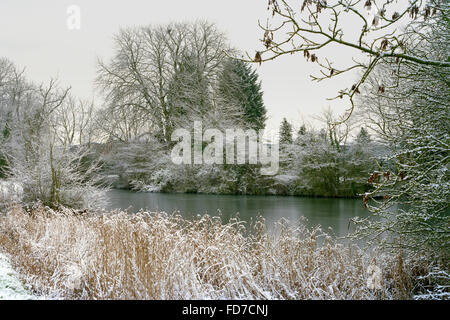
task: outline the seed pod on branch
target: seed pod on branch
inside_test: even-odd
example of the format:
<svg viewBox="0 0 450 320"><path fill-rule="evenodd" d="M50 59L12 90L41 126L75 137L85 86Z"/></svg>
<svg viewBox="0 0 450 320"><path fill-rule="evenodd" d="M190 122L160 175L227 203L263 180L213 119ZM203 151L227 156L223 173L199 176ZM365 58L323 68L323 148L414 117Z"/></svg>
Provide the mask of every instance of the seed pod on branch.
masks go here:
<svg viewBox="0 0 450 320"><path fill-rule="evenodd" d="M424 20L428 20L426 19L430 16L431 10L429 6L427 6L424 11Z"/></svg>
<svg viewBox="0 0 450 320"><path fill-rule="evenodd" d="M371 184L380 182L379 181L379 174L376 172L374 172L368 179L368 183Z"/></svg>
<svg viewBox="0 0 450 320"><path fill-rule="evenodd" d="M367 208L367 205L369 201L369 199L368 195L364 194L363 197L363 202L364 208Z"/></svg>
<svg viewBox="0 0 450 320"><path fill-rule="evenodd" d="M267 50L268 49L271 47L273 38L273 33L272 33L267 30L266 30L264 34L264 38L263 41Z"/></svg>
<svg viewBox="0 0 450 320"><path fill-rule="evenodd" d="M310 54L308 50L304 50L304 56L307 60L308 62L310 55Z"/></svg>
<svg viewBox="0 0 450 320"><path fill-rule="evenodd" d="M379 177L378 173L375 172L371 175L373 183L378 183L379 181Z"/></svg>
<svg viewBox="0 0 450 320"><path fill-rule="evenodd" d="M261 53L257 51L255 55L254 62L256 62L260 64L261 66L262 60Z"/></svg>
<svg viewBox="0 0 450 320"><path fill-rule="evenodd" d="M320 13L321 13L322 7L321 3L319 2L317 2L316 9L317 14Z"/></svg>
<svg viewBox="0 0 450 320"><path fill-rule="evenodd" d="M375 16L372 22L373 27L374 26L377 26L379 22L379 17L377 16Z"/></svg>
<svg viewBox="0 0 450 320"><path fill-rule="evenodd" d="M309 1L305 0L304 1L301 8L301 12L303 12L303 11L307 5L309 3L307 2Z"/></svg>
<svg viewBox="0 0 450 320"><path fill-rule="evenodd" d="M419 8L415 5L409 10L410 17L413 19L416 19L419 12Z"/></svg>

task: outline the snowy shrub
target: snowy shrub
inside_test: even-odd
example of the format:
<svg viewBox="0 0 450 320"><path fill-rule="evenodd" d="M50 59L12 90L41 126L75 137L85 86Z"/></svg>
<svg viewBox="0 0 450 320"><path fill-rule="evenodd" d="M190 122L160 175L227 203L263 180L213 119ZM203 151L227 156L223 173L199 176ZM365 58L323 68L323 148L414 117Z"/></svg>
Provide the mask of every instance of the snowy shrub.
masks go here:
<svg viewBox="0 0 450 320"><path fill-rule="evenodd" d="M18 183L13 181L7 180L0 180L0 209L7 207L8 205L20 203L22 201L23 195L23 186Z"/></svg>
<svg viewBox="0 0 450 320"><path fill-rule="evenodd" d="M21 182L23 190L22 202L28 206L32 206L36 203L42 203L51 207L66 206L79 209L103 207L106 203L106 188L97 183L99 179L97 172L99 168L96 163L85 163L86 151L81 149L77 150L64 150L56 148L47 149L39 146L34 161L14 161L14 165L10 169L9 175L14 179Z"/></svg>

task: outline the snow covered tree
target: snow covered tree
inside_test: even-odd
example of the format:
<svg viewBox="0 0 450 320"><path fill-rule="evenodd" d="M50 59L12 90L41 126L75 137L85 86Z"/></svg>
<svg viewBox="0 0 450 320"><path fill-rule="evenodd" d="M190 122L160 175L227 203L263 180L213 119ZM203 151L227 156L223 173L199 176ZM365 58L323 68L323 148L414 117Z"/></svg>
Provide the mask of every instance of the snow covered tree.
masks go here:
<svg viewBox="0 0 450 320"><path fill-rule="evenodd" d="M448 120L450 115L449 104L450 99L449 80L450 70L448 66L418 63L414 61L400 63L394 59L388 64L380 64L368 79L368 84L359 101L363 107L366 120L370 127L377 132L379 139L390 149L390 154L384 160L369 179L376 189L365 197L370 209L384 219L358 221L359 234L370 238L383 235L382 244L392 248L402 248L404 252L426 254L434 260L449 261L449 252L446 248L450 240L450 233L448 227L450 220L448 203L450 195L449 166L449 143L450 135ZM409 51L416 57L433 61L444 61L448 59L449 36L450 32L448 21L450 8L448 3L435 2L436 14L424 20L413 21L404 32L410 35ZM384 196L383 202L373 198L373 204L367 201L373 196ZM399 210L391 210L392 206L397 206Z"/></svg>
<svg viewBox="0 0 450 320"><path fill-rule="evenodd" d="M393 156L385 161L394 163L395 171L374 172L369 180L377 186L376 191L364 197L364 204L368 204L370 195L383 195L386 201L372 208L377 214L387 216L375 222L371 220L359 231L371 236L389 233L383 242L393 247L413 249L409 252L422 252L425 247L437 255L442 255L448 260L448 250L442 250L449 243L448 216L449 185L448 180L448 75L450 64L448 53L449 41L449 2L440 0L415 0L402 2L386 0L354 1L339 1L305 0L300 8L287 0L270 0L268 7L273 16L272 24L263 25L265 49L258 52L252 61L259 63L274 59L285 54L302 53L307 60L320 66L320 75L313 76L313 80L320 81L357 69L361 70L358 80L339 92L336 98L348 97L350 104L347 114L340 122L349 119L355 108L354 98L361 93L366 82L370 83L372 95L387 96L385 103L381 100L370 105L370 112L366 116L393 150ZM329 57L320 53L326 48L334 45L355 50L367 56L366 62L353 59L347 66L338 68ZM405 204L396 215L385 209L394 203ZM360 22L360 28L351 23L351 31L342 21L354 19ZM382 77L373 78L377 71L384 73ZM354 30L360 30L356 36Z"/></svg>
<svg viewBox="0 0 450 320"><path fill-rule="evenodd" d="M363 146L369 144L371 140L370 135L366 128L362 127L361 127L360 131L357 136L356 139L356 144Z"/></svg>
<svg viewBox="0 0 450 320"><path fill-rule="evenodd" d="M279 152L280 160L279 160L281 168L285 168L291 166L292 160L292 152L293 134L293 130L292 125L288 121L284 117L280 125L279 132L279 145L280 149Z"/></svg>
<svg viewBox="0 0 450 320"><path fill-rule="evenodd" d="M257 167L226 165L208 166L188 165L172 166L170 155L172 145L171 134L177 128L193 130L194 121L201 121L203 131L212 128L224 131L229 128L258 129L264 128L266 110L263 103L261 88L256 72L244 63L228 58L224 51L232 51L223 34L212 24L205 22L166 24L161 26L123 29L116 37L116 54L108 63L100 62L97 84L105 95L106 103L99 115L99 123L102 127L106 140L111 142L114 149L105 159L109 173L119 172L133 188L153 190L203 192L216 190L213 182L222 179L221 190L231 190L225 177L234 177L234 185L242 180L251 181L256 180Z"/></svg>
<svg viewBox="0 0 450 320"><path fill-rule="evenodd" d="M224 35L212 24L200 21L193 23L174 23L166 25L122 29L116 37L116 51L114 57L107 63L100 61L97 82L98 86L105 95L107 109L118 114L115 118L120 122L121 113L129 116L138 115L140 127L134 129L136 136L151 135L159 137L162 144L170 144L172 131L179 127L192 127L192 119L200 119L211 122L220 114L225 112L224 104L217 100L216 88L218 74L221 70L221 65L226 56L224 50L231 50ZM225 116L221 115L222 119L234 119L233 110ZM122 118L124 123L128 118Z"/></svg>
<svg viewBox="0 0 450 320"><path fill-rule="evenodd" d="M247 128L251 128L258 131L259 130L264 129L265 125L267 111L263 102L263 95L261 87L261 83L258 79L258 75L254 69L249 64L237 59L232 59L228 58L224 64L223 70L219 77L219 91L225 100L235 104L242 108L243 125Z"/></svg>
<svg viewBox="0 0 450 320"><path fill-rule="evenodd" d="M306 126L303 124L302 124L299 129L298 132L298 136L304 136L306 133Z"/></svg>
<svg viewBox="0 0 450 320"><path fill-rule="evenodd" d="M319 196L343 196L350 197L355 196L368 190L367 178L370 172L374 167L378 155L371 152L378 147L368 139L363 146L359 146L358 139L348 141L352 126L347 122L336 125L337 119L330 108L316 118L322 122L321 128L308 128L304 125L301 126L295 141L289 148L290 159L289 166L283 167L282 175L292 177L288 188L292 194Z"/></svg>
<svg viewBox="0 0 450 320"><path fill-rule="evenodd" d="M340 127L330 125L333 121L333 115L330 109L323 111L323 117L317 118L325 124L327 129L323 128L318 133L310 131L308 135L303 135L297 139L299 150L291 153L296 158L293 163L301 178L299 187L303 193L312 195L333 196L338 196L340 193L340 171L342 167L341 147L341 143L344 139L340 137L338 142L338 133L341 133Z"/></svg>
<svg viewBox="0 0 450 320"><path fill-rule="evenodd" d="M398 60L404 62L446 68L450 67L450 61L445 57L433 57L431 51L424 55L418 55L408 43L423 34L419 31L405 30L404 26L412 21L419 21L426 23L442 13L448 5L448 1L442 0L428 0L395 1L389 0L346 1L303 0L301 5L295 0L269 0L267 8L270 15L266 25L259 24L264 33L262 41L264 48L258 51L253 59L248 55L248 61L259 63L276 59L282 55L303 54L306 60L316 64L320 69L320 74L311 77L316 81L333 78L345 73L359 69L363 71L357 81L350 84L336 95L334 99L348 97L350 105L348 111L343 120L350 117L354 110L354 98L360 91L360 87L377 64L382 62ZM341 67L336 66L331 55L324 52L328 49L338 47L347 48L363 54L367 57L366 62L354 57ZM348 25L343 21L352 21Z"/></svg>
<svg viewBox="0 0 450 320"><path fill-rule="evenodd" d="M280 145L283 145L292 144L293 140L293 136L292 133L293 129L291 124L288 122L286 118L283 118L282 122L280 126L279 135L279 141Z"/></svg>
<svg viewBox="0 0 450 320"><path fill-rule="evenodd" d="M69 99L69 89L61 88L56 80L52 79L47 84L35 85L26 79L23 72L4 58L0 63L0 128L6 133L1 136L0 153L6 164L3 169L3 174L16 185L20 185L24 193L23 198L24 203L31 205L39 201L54 208L60 205L79 208L89 208L104 205L103 189L97 185L96 174L98 167L95 162L90 163L85 160L90 148L81 145L75 146L75 133L80 142L84 143L83 137L87 130L89 120L83 116L79 110L75 110Z"/></svg>

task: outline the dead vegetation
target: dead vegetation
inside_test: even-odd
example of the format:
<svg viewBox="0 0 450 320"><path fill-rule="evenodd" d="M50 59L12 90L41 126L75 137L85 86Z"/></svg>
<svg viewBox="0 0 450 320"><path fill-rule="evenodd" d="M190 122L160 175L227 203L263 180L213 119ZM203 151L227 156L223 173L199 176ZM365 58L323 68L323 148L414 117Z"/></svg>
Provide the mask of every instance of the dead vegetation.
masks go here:
<svg viewBox="0 0 450 320"><path fill-rule="evenodd" d="M224 225L219 217L202 216L193 221L187 220L178 215L142 212L133 216L123 212L96 214L75 214L67 208L57 212L45 207L38 207L29 212L17 207L0 217L0 249L8 254L17 270L36 293L50 297L70 299L407 299L412 297L415 277L428 273L427 267L408 264L398 257L378 253L367 254L355 246L340 244L317 228L309 230L302 225L292 226L282 221L277 224L273 233L268 233L263 219L258 219L249 225L235 219ZM377 269L381 271L378 278L371 272Z"/></svg>

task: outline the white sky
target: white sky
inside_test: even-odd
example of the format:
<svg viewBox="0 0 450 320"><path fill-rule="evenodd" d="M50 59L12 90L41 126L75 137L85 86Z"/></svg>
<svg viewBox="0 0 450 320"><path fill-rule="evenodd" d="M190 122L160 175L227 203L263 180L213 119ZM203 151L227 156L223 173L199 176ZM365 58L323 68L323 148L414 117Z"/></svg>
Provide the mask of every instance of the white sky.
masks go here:
<svg viewBox="0 0 450 320"><path fill-rule="evenodd" d="M93 81L95 74L97 57L108 58L112 53L113 36L121 27L135 25L163 24L173 21L190 21L200 18L216 23L220 29L226 33L231 44L243 51L247 51L253 56L256 50L262 48L261 40L263 33L258 26L258 19L264 22L267 17L267 0L167 0L163 1L145 0L97 0L93 1L83 0L0 0L0 56L7 57L21 67L26 67L29 78L38 82L48 81L50 77L57 76L62 84L72 86L73 93L84 98L94 98ZM317 115L324 108L330 106L338 112L345 110L346 105L339 101L327 101L326 99L337 95L338 90L351 86L355 74L342 75L338 78L317 83L311 81L309 75L319 71L318 66L306 61L301 53L280 58L257 67L264 90L264 99L268 112L267 130L276 131L283 117L287 118L297 129L304 120L314 125L311 115ZM81 10L81 30L69 30L66 25L67 15L66 10L71 5L78 5ZM339 50L327 50L336 62L347 60L355 52L340 48Z"/></svg>

